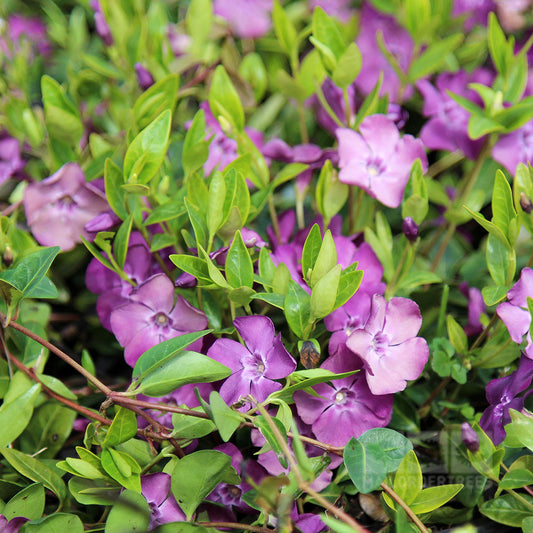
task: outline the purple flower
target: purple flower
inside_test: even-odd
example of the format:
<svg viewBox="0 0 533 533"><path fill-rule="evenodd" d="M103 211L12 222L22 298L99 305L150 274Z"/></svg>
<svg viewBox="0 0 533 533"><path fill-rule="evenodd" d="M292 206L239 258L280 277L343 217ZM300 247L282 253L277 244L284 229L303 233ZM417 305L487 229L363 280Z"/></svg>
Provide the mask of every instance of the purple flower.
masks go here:
<svg viewBox="0 0 533 533"><path fill-rule="evenodd" d="M384 115L372 115L365 118L360 127L360 134L352 130L343 128L337 130L337 137L339 144L340 171L339 180L344 183L359 186L372 196L388 207L398 207L402 200L405 187L409 180L411 167L417 158L421 160L424 171L427 167L427 160L422 142L407 134L402 139L398 130L392 121Z"/></svg>
<svg viewBox="0 0 533 533"><path fill-rule="evenodd" d="M0 140L0 185L10 179L10 178L19 174L25 166L25 162L21 158L20 145L18 140L9 136L6 136Z"/></svg>
<svg viewBox="0 0 533 533"><path fill-rule="evenodd" d="M466 30L469 30L476 24L487 26L487 22L488 14L495 9L496 6L492 0L454 0L452 15L457 17L466 13L467 14L464 26Z"/></svg>
<svg viewBox="0 0 533 533"><path fill-rule="evenodd" d="M398 62L403 71L407 72L411 61L414 45L409 33L398 25L393 17L379 13L372 8L369 3L364 3L361 11L360 22L361 29L356 42L362 54L363 61L361 71L355 81L356 87L365 94L369 94L375 86L381 73L383 73L383 81L379 95L383 97L386 93L392 102L399 103L405 99L409 99L413 92L412 86L407 86L402 90L400 80L396 72L378 46L377 37L378 32L382 32L385 43L388 49Z"/></svg>
<svg viewBox="0 0 533 533"><path fill-rule="evenodd" d="M482 332L484 328L480 320L481 315L485 312L486 308L481 291L475 287L469 288L467 282L464 282L459 285L459 289L464 296L468 299L468 323L464 329L465 333L469 336L478 334Z"/></svg>
<svg viewBox="0 0 533 533"><path fill-rule="evenodd" d="M374 396L368 387L365 376L361 371L349 377L332 380L330 384L324 383L312 387L319 396L313 396L303 391L297 391L293 394L298 414L306 424L310 424L317 439L335 446L344 446L352 437L356 438L369 429L386 426L389 422L392 414L393 395ZM361 361L356 354L349 352L330 357L320 366L337 374L361 368Z"/></svg>
<svg viewBox="0 0 533 533"><path fill-rule="evenodd" d="M24 517L14 517L8 521L4 515L0 515L0 533L18 533L20 529L25 523L29 521L29 519Z"/></svg>
<svg viewBox="0 0 533 533"><path fill-rule="evenodd" d="M134 68L136 73L139 86L142 90L146 90L154 84L154 80L150 72L140 63L135 63Z"/></svg>
<svg viewBox="0 0 533 533"><path fill-rule="evenodd" d="M523 336L527 334L527 345L525 349L525 355L533 360L533 345L530 334L530 328L531 316L528 309L527 301L527 297L533 297L533 270L529 268L523 268L519 281L511 288L507 294L509 301L501 303L496 310L497 314L507 327L511 338L516 344L521 344L523 340Z"/></svg>
<svg viewBox="0 0 533 533"><path fill-rule="evenodd" d="M495 160L503 165L511 174L515 173L517 165L521 163L527 164L533 161L533 119L520 128L508 134L501 137L492 149L492 156Z"/></svg>
<svg viewBox="0 0 533 533"><path fill-rule="evenodd" d="M464 422L461 426L462 441L465 445L468 450L474 453L479 450L480 445L479 438L477 434L468 422Z"/></svg>
<svg viewBox="0 0 533 533"><path fill-rule="evenodd" d="M177 57L187 54L190 50L192 42L192 38L185 33L181 33L176 25L171 24L168 26L168 30L167 34L171 49L174 55Z"/></svg>
<svg viewBox="0 0 533 533"><path fill-rule="evenodd" d="M233 33L238 37L248 39L258 38L266 34L269 30L271 26L271 19L270 14L273 2L272 0L214 0L213 5L214 13L226 19Z"/></svg>
<svg viewBox="0 0 533 533"><path fill-rule="evenodd" d="M95 27L97 32L106 46L111 46L113 43L113 39L110 28L107 23L104 15L102 11L98 0L90 0L90 7L94 10L94 15Z"/></svg>
<svg viewBox="0 0 533 533"><path fill-rule="evenodd" d="M242 500L242 494L252 489L250 484L246 480L251 479L254 483L259 484L266 475L265 470L254 460L244 460L243 456L239 449L233 443L226 443L213 448L231 457L231 464L241 479L241 482L237 485L230 485L226 483L220 483L206 498L207 501L219 503L222 507L211 505L207 507L209 518L213 521L219 521L234 522L236 519L234 511L238 511L247 514L253 514L257 512Z"/></svg>
<svg viewBox="0 0 533 533"><path fill-rule="evenodd" d="M469 159L476 159L482 147L483 139L471 140L468 135L469 112L450 97L447 91L460 95L476 103L481 103L479 96L475 91L467 88L468 84L474 82L480 83L490 86L493 77L487 70L479 70L469 75L464 71L453 73L444 73L438 76L434 87L428 80L421 80L416 84L424 99L423 113L425 117L430 117L420 132L420 136L424 144L430 149L454 151L460 149Z"/></svg>
<svg viewBox="0 0 533 533"><path fill-rule="evenodd" d="M85 229L85 224L101 213L108 209L108 205L102 192L91 183L86 183L84 174L80 166L76 163L67 163L51 176L39 182L28 185L25 191L23 201L27 220L34 236L39 243L45 246L59 245L63 251L72 249L76 243L81 242L80 236L90 238L89 234Z"/></svg>
<svg viewBox="0 0 533 533"><path fill-rule="evenodd" d="M147 501L151 512L149 529L152 530L158 526L166 523L186 520L185 514L181 509L171 493L171 475L161 472L141 476L141 488L142 494Z"/></svg>
<svg viewBox="0 0 533 533"><path fill-rule="evenodd" d="M245 346L230 339L217 339L209 349L207 355L223 364L232 370L232 375L224 381L220 389L220 394L227 404L232 404L238 401L242 396L253 395L257 401L262 402L272 393L281 389L282 385L274 380L285 378L295 370L296 362L283 346L280 333L276 337L273 323L267 316L255 316L237 317L234 321L234 326L244 341Z"/></svg>
<svg viewBox="0 0 533 533"><path fill-rule="evenodd" d="M173 283L165 274L156 274L145 281L133 290L129 296L130 301L115 308L111 313L110 321L112 330L120 344L125 348L125 359L128 364L133 367L140 356L148 349L164 341L186 333L206 329L208 321L204 313L193 307L180 295L175 296ZM190 346L191 350L201 348L201 339Z"/></svg>
<svg viewBox="0 0 533 533"><path fill-rule="evenodd" d="M509 413L509 409L520 410L524 407L524 397L517 398L518 394L530 387L533 379L533 360L522 354L517 370L505 377L492 380L486 387L486 396L490 405L484 412L480 420L479 425L487 434L492 440L495 445L499 444L505 439L506 433L504 429L505 425L511 422L511 418ZM533 392L531 389L526 396Z"/></svg>
<svg viewBox="0 0 533 533"><path fill-rule="evenodd" d="M379 395L397 392L405 389L408 380L414 380L420 375L429 357L429 350L426 340L416 336L422 324L422 318L417 304L406 298L394 297L388 303L382 295L373 295L370 317L363 328L354 331L347 340L346 345L363 360L368 385L373 394Z"/></svg>
<svg viewBox="0 0 533 533"><path fill-rule="evenodd" d="M31 44L32 49L36 49L39 54L46 56L50 54L51 50L51 45L47 37L47 31L46 26L40 19L33 17L26 17L19 14L15 14L9 17L7 24L8 26L7 39L0 38L0 51L10 58L12 52L18 53L24 40ZM33 58L33 52L31 52L30 58Z"/></svg>
<svg viewBox="0 0 533 533"><path fill-rule="evenodd" d="M406 217L403 221L402 226L402 230L405 236L409 242L414 243L418 238L419 234L419 230L418 226L414 220L410 217Z"/></svg>

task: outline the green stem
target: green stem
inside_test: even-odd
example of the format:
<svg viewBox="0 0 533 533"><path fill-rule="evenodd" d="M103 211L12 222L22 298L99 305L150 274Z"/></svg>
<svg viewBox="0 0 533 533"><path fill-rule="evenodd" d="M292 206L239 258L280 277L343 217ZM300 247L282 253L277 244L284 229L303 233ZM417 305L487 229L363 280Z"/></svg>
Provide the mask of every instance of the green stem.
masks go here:
<svg viewBox="0 0 533 533"><path fill-rule="evenodd" d="M464 155L459 152L450 152L430 166L425 174L429 177L432 178L436 176L446 170L452 167L464 159Z"/></svg>
<svg viewBox="0 0 533 533"><path fill-rule="evenodd" d="M336 124L336 125L344 129L345 125L342 122L333 111L331 107L327 101L321 88L315 80L315 88L318 99L321 104L328 114Z"/></svg>
<svg viewBox="0 0 533 533"><path fill-rule="evenodd" d="M498 318L497 314L495 313L491 318L490 322L489 323L486 328L482 331L475 341L471 347L469 351L472 351L476 349L485 339L492 328L495 324Z"/></svg>
<svg viewBox="0 0 533 533"><path fill-rule="evenodd" d="M345 115L346 125L349 129L350 128L352 127L351 120L351 108L347 89L346 87L343 91L344 100L345 108Z"/></svg>
<svg viewBox="0 0 533 533"><path fill-rule="evenodd" d="M353 186L349 188L349 232L352 234L356 232L356 226L359 216L363 199L365 192L363 189L360 188L356 199L355 196L355 190Z"/></svg>
<svg viewBox="0 0 533 533"><path fill-rule="evenodd" d="M401 272L403 270L407 257L411 250L412 245L409 243L404 249L402 255L394 273L392 279L388 285L385 292L385 296L387 300L394 295L395 291L395 286L397 282Z"/></svg>
<svg viewBox="0 0 533 533"><path fill-rule="evenodd" d="M269 214L270 212L271 219L275 234L279 242L281 243L281 236L278 219L277 214L275 207L274 200L272 195L269 195L268 200Z"/></svg>
<svg viewBox="0 0 533 533"><path fill-rule="evenodd" d="M299 124L302 141L305 145L309 142L309 138L305 116L305 112L303 102L298 102L298 108L297 106L298 114Z"/></svg>
<svg viewBox="0 0 533 533"><path fill-rule="evenodd" d="M511 489L505 489L508 493L512 495L514 498L531 511L533 511L533 505L524 498L518 493Z"/></svg>

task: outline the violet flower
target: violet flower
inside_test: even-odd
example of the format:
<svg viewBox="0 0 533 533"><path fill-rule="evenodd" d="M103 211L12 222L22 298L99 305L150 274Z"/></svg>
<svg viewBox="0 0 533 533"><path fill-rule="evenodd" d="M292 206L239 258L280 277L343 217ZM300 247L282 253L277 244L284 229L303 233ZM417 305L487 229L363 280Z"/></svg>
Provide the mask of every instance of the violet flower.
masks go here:
<svg viewBox="0 0 533 533"><path fill-rule="evenodd" d="M273 5L273 0L214 0L213 5L214 13L225 19L236 36L241 38L250 39L261 37L270 31L271 24L271 19L270 15Z"/></svg>
<svg viewBox="0 0 533 533"><path fill-rule="evenodd" d="M234 318L234 325L237 331L244 341L245 346L233 340L224 338L218 339L208 350L207 355L220 362L232 370L232 375L225 380L220 389L220 394L226 403L232 404L238 401L241 397L251 394L257 401L262 402L272 393L281 389L282 385L274 380L285 378L295 370L296 362L283 346L280 333L276 337L274 326L271 320L264 316L255 315Z"/></svg>
<svg viewBox="0 0 533 533"><path fill-rule="evenodd" d="M26 163L21 158L20 144L18 140L10 136L6 136L0 140L0 186L2 184L14 176L19 175Z"/></svg>
<svg viewBox="0 0 533 533"><path fill-rule="evenodd" d="M518 367L516 370L506 377L495 379L488 383L486 387L486 396L490 405L484 412L480 420L479 425L487 434L496 446L505 439L506 434L504 426L512 421L509 413L509 409L520 410L524 407L524 401L525 397L533 392L533 390L528 391L523 397L517 397L519 393L530 387L533 379L533 361L522 353Z"/></svg>
<svg viewBox="0 0 533 533"><path fill-rule="evenodd" d="M96 31L106 46L111 46L114 41L111 32L101 8L98 0L90 0L90 7L94 10L94 15L95 27Z"/></svg>
<svg viewBox="0 0 533 533"><path fill-rule="evenodd" d="M408 32L397 24L394 18L376 11L366 1L361 10L360 21L359 25L360 29L356 42L361 52L363 60L361 70L355 81L355 86L365 94L369 94L375 86L381 73L383 73L383 81L379 95L383 96L388 93L390 101L397 103L410 98L414 92L412 86L403 87L396 72L379 48L376 35L381 32L387 48L396 59L404 73L408 70L414 50L414 44Z"/></svg>
<svg viewBox="0 0 533 533"><path fill-rule="evenodd" d="M18 53L22 43L25 40L31 44L32 49L29 59L33 59L33 50L36 50L38 54L45 56L49 55L51 51L51 44L47 36L47 29L45 24L39 19L35 17L28 17L18 14L11 15L7 22L8 29L7 34L7 39L0 38L0 51L4 53L7 58L11 58L12 52Z"/></svg>
<svg viewBox="0 0 533 533"><path fill-rule="evenodd" d="M410 243L414 243L417 241L419 234L419 228L415 221L410 217L406 217L403 221L402 225L402 229L403 233L407 239Z"/></svg>
<svg viewBox="0 0 533 533"><path fill-rule="evenodd" d="M449 96L448 91L469 99L475 103L482 104L479 95L471 89L466 88L469 83L475 82L490 86L493 77L487 70L479 70L471 74L461 71L454 73L443 73L438 76L435 85L426 80L420 80L416 85L424 98L423 115L429 118L421 130L420 137L426 147L436 150L447 150L451 151L460 150L470 159L476 159L479 155L484 139L471 140L468 135L469 112Z"/></svg>
<svg viewBox="0 0 533 533"><path fill-rule="evenodd" d="M457 17L466 14L466 18L465 20L464 27L468 32L475 24L479 24L485 26L487 25L488 14L496 8L495 3L491 0L454 0L453 5L452 16Z"/></svg>
<svg viewBox="0 0 533 533"><path fill-rule="evenodd" d="M337 130L337 137L339 144L340 171L339 180L344 183L361 187L371 196L375 198L388 207L398 207L402 200L405 188L409 180L411 167L417 158L421 160L424 171L427 167L427 160L423 144L420 140L408 135L402 137L393 122L384 115L377 114L366 117L360 127L360 134L350 129L341 128Z"/></svg>
<svg viewBox="0 0 533 533"><path fill-rule="evenodd" d="M39 243L45 246L59 245L63 251L71 250L77 242L81 242L81 237L90 238L89 234L85 229L85 224L101 213L109 209L103 193L91 183L86 183L83 171L77 163L67 163L51 176L39 182L32 183L25 189L23 201L27 220L34 236Z"/></svg>
<svg viewBox="0 0 533 533"><path fill-rule="evenodd" d="M0 533L18 533L20 529L25 523L29 521L29 519L24 517L16 517L12 518L8 521L4 515L0 515Z"/></svg>
<svg viewBox="0 0 533 533"><path fill-rule="evenodd" d="M140 356L148 349L164 341L186 333L206 329L208 322L205 314L192 306L180 295L175 296L173 282L164 274L156 274L135 288L129 295L129 301L113 309L110 319L112 331L121 345L125 348L125 359L128 364L133 367ZM200 339L190 346L191 350L200 349L202 343Z"/></svg>
<svg viewBox="0 0 533 533"><path fill-rule="evenodd" d="M486 308L481 291L474 287L469 287L467 282L464 282L459 285L459 289L464 296L468 299L468 324L463 328L467 336L477 335L482 332L484 328L480 320L481 315L486 311Z"/></svg>
<svg viewBox="0 0 533 533"><path fill-rule="evenodd" d="M135 63L134 68L136 73L139 86L142 90L146 90L154 84L154 79L150 72L140 63Z"/></svg>
<svg viewBox="0 0 533 533"><path fill-rule="evenodd" d="M352 5L351 0L309 0L309 7L312 12L316 7L320 7L329 15L335 17L345 23L349 22L350 19L356 12Z"/></svg>
<svg viewBox="0 0 533 533"><path fill-rule="evenodd" d="M497 314L506 326L513 341L518 344L522 343L524 335L527 335L527 345L525 349L525 355L533 360L533 345L530 333L531 316L528 309L527 301L527 297L533 298L533 270L529 268L524 268L521 272L520 278L516 284L508 291L507 296L509 301L499 304L496 310Z"/></svg>
<svg viewBox="0 0 533 533"><path fill-rule="evenodd" d="M413 380L419 377L429 357L429 350L427 342L424 338L416 336L422 324L422 318L417 304L406 298L394 297L388 303L382 295L374 295L370 315L364 327L354 331L346 341L347 347L360 357L363 361L368 385L373 394L377 395L394 393L405 389L408 380Z"/></svg>
<svg viewBox="0 0 533 533"><path fill-rule="evenodd" d="M205 498L209 502L214 502L221 505L208 505L207 510L210 520L224 522L236 522L236 517L234 513L236 511L246 514L253 514L257 512L242 500L242 495L253 488L246 480L251 479L255 484L259 484L267 475L264 469L254 460L244 460L242 453L234 444L228 442L213 448L227 455L231 458L231 465L235 469L241 480L238 485L230 485L226 483L221 483Z"/></svg>
<svg viewBox="0 0 533 533"><path fill-rule="evenodd" d="M151 515L149 529L150 531L160 525L172 522L182 521L186 521L186 516L171 493L171 475L161 472L141 476L141 491L148 503Z"/></svg>
<svg viewBox="0 0 533 533"><path fill-rule="evenodd" d="M518 164L521 163L527 164L533 161L533 119L520 128L506 135L502 136L494 146L492 150L492 155L493 159L502 164L510 173L514 175Z"/></svg>
<svg viewBox="0 0 533 533"><path fill-rule="evenodd" d="M310 424L317 439L335 446L344 446L352 437L356 438L369 429L377 427L385 427L390 421L392 414L393 394L376 396L369 389L363 372L359 372L349 377L332 380L330 384L324 383L313 386L314 390L319 396L312 396L304 391L296 391L293 395L298 414L306 424ZM359 369L362 363L356 354L349 352L341 355L331 356L319 367L332 371L337 374Z"/></svg>
<svg viewBox="0 0 533 533"><path fill-rule="evenodd" d="M479 450L480 444L479 438L476 432L468 422L464 422L461 426L461 431L462 441L465 445L467 449L473 453Z"/></svg>

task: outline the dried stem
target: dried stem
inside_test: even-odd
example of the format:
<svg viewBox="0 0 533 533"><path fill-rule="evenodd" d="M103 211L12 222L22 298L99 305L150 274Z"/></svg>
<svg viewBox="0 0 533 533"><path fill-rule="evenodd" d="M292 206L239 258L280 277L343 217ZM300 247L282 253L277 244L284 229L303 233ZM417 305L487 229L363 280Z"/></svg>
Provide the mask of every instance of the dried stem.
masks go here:
<svg viewBox="0 0 533 533"><path fill-rule="evenodd" d="M381 483L381 488L405 511L408 516L418 528L422 533L430 533L430 530L424 526L424 525L416 515L411 509L395 491L389 486L385 483Z"/></svg>

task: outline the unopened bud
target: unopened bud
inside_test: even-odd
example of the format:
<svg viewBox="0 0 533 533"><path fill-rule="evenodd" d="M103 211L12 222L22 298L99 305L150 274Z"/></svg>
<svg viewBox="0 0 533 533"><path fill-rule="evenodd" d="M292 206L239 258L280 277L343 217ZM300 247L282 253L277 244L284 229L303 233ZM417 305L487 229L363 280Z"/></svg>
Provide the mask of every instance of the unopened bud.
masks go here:
<svg viewBox="0 0 533 533"><path fill-rule="evenodd" d="M533 203L530 197L525 194L525 193L521 192L520 195L520 205L522 209L526 214L530 214L533 210Z"/></svg>
<svg viewBox="0 0 533 533"><path fill-rule="evenodd" d="M467 449L473 453L477 452L479 450L480 444L478 435L468 422L464 422L461 426L462 441L465 445Z"/></svg>
<svg viewBox="0 0 533 533"><path fill-rule="evenodd" d="M150 72L140 63L135 63L134 68L136 73L139 86L142 90L146 90L154 84L154 80Z"/></svg>
<svg viewBox="0 0 533 533"><path fill-rule="evenodd" d="M2 255L2 261L5 266L10 267L13 262L14 257L12 249L8 246L6 246L5 250Z"/></svg>
<svg viewBox="0 0 533 533"><path fill-rule="evenodd" d="M403 221L402 229L405 236L409 241L409 242L414 243L418 238L419 233L418 230L418 226L414 220L410 217L406 217Z"/></svg>

